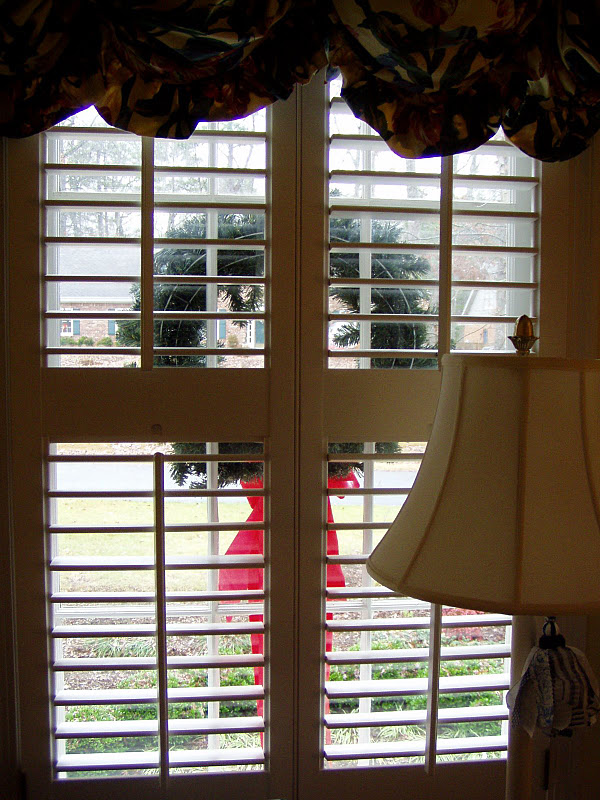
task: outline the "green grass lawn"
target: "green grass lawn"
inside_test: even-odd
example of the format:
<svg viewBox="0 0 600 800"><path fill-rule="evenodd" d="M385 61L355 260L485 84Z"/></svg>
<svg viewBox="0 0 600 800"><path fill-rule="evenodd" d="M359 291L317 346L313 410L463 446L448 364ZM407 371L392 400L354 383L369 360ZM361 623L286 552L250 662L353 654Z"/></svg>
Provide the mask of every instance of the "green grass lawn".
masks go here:
<svg viewBox="0 0 600 800"><path fill-rule="evenodd" d="M151 499L92 498L66 498L55 501L55 524L66 527L80 526L83 532L74 534L55 534L56 554L64 556L152 556L154 549L154 537L152 533L86 533L85 527L112 526L151 526L153 522L153 505ZM61 574L61 590L66 591L125 591L129 590L152 591L154 579L151 572L130 571L108 572L74 572ZM211 538L217 538L216 534L204 531L167 532L166 539L167 556L208 555L211 551ZM165 505L165 520L168 525L205 523L208 518L207 500L200 498L197 502L168 500ZM179 570L168 573L168 587L171 591L200 590L206 587L206 574L200 570ZM245 522L250 512L250 506L245 499L230 498L219 502L218 513L220 522ZM344 531L339 533L340 552L359 553L364 552L362 531ZM334 519L339 522L359 522L362 518L362 506L334 503ZM374 508L374 521L392 521L397 510L396 506L382 505ZM237 532L218 532L218 552L225 553ZM374 543L381 537L381 531L373 534Z"/></svg>
<svg viewBox="0 0 600 800"><path fill-rule="evenodd" d="M81 527L84 532L77 534L56 534L59 555L100 556L153 556L153 533L85 533L85 527L153 525L153 507L151 499L89 498L65 498L55 502L56 525ZM154 591L153 571L123 571L61 572L60 581L62 591ZM166 533L167 554L172 556L207 554L216 535L207 531ZM152 706L106 706L74 708L67 713L67 719L136 719L140 713L156 716L156 708ZM72 741L67 746L68 752L100 752L155 748L156 743L151 736L138 741L122 738ZM170 502L166 504L166 524L201 524L207 521L207 500ZM203 570L177 570L167 572L168 591L199 591L207 588L207 572ZM126 648L148 645L152 654L154 647L151 639L100 639L85 641L86 654L101 656L107 643L118 655L132 655ZM499 672L504 668L502 660L491 661L444 662L442 674L466 674L482 671ZM250 506L243 497L219 502L219 519L224 522L244 522L249 515ZM392 678L412 677L427 674L425 665L405 664L374 667L373 677ZM447 727L442 735L492 735L500 732L500 722L483 722ZM374 700L373 710L422 708L427 698L419 696L412 698ZM365 548L362 530L339 532L341 553L362 553ZM334 517L337 522L359 522L362 518L362 504L334 503ZM501 702L498 693L451 695L450 705L471 705ZM133 688L140 679L144 686L156 680L155 673L115 673L113 678L119 688ZM198 675L179 670L170 672L170 685L206 685L206 671L196 671ZM256 703L223 703L222 715L256 715ZM359 678L358 669L350 665L331 668L329 680L350 680ZM255 680L252 669L231 669L231 683L251 685ZM395 506L381 505L374 508L374 521L391 521L397 512ZM358 710L358 700L331 702L331 711L350 714ZM382 728L375 738L403 739L411 735L408 729ZM206 708L193 708L188 705L179 709L171 707L172 716L206 716ZM218 533L218 549L223 554L236 534L236 531ZM334 733L334 741L355 741L358 736L356 730L349 728ZM403 639L386 642L385 646L393 648L408 646ZM249 637L239 637L244 653L250 650ZM419 633L412 644L419 647L424 645ZM372 538L375 543L383 533L375 531ZM90 609L90 620L102 612ZM193 747L203 746L196 737ZM226 647L225 637L219 647Z"/></svg>
<svg viewBox="0 0 600 800"><path fill-rule="evenodd" d="M56 534L57 554L67 556L110 556L129 555L134 556L153 555L153 533L85 533L85 527L112 526L149 526L153 524L153 509L151 500L81 498L83 499L62 499L56 503L56 524L65 527L82 527L82 534ZM167 532L167 553L174 556L208 553L211 533L206 531L192 532ZM186 524L204 524L207 520L206 501L188 502L182 503L167 503L165 517L167 525ZM235 501L229 500L219 505L219 520L225 523L245 522L251 509L245 500ZM361 531L345 531L339 533L340 546L345 553L358 553L363 551L363 536ZM334 517L337 522L359 522L362 518L362 510L360 506L339 505L334 507ZM393 506L381 506L374 509L374 521L392 521L397 509ZM219 547L221 552L225 552L236 532L219 532Z"/></svg>

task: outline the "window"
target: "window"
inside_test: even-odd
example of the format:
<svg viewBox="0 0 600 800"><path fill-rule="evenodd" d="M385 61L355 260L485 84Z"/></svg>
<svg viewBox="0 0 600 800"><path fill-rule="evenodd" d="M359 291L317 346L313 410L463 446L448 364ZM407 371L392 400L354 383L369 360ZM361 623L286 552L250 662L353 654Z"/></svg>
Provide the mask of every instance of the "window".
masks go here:
<svg viewBox="0 0 600 800"><path fill-rule="evenodd" d="M246 336L248 344L255 346L264 346L265 337L264 336L264 330L265 328L263 320L253 320L248 324Z"/></svg>
<svg viewBox="0 0 600 800"><path fill-rule="evenodd" d="M329 472L326 570L338 572L327 577L327 597L324 702L324 755L327 768L424 763L426 759L452 760L500 758L507 748L507 711L502 694L509 688L510 617L436 606L411 598L399 597L370 579L364 567L367 557L399 510L416 476L424 449L423 443L330 443L328 456ZM361 476L354 487L334 476L350 462ZM433 701L440 703L436 718L437 735L431 733ZM434 643L442 644L438 655Z"/></svg>
<svg viewBox="0 0 600 800"><path fill-rule="evenodd" d="M133 776L157 769L167 753L172 772L206 771L212 768L247 769L263 768L265 758L259 737L264 733L263 557L264 516L246 521L246 498L262 511L264 492L262 488L219 489L219 474L251 469L263 476L262 445L254 446L250 463L242 445L198 443L194 455L186 445L99 444L95 445L52 444L46 458L47 474L50 610L53 740L56 777ZM236 537L260 537L261 553L236 554ZM250 574L253 589L242 588Z"/></svg>
<svg viewBox="0 0 600 800"><path fill-rule="evenodd" d="M263 366L263 357L244 333L264 319L265 277L264 273L267 142L264 111L247 119L226 124L209 124L199 127L188 142L144 140L110 128L89 108L43 135L43 203L45 211L44 262L46 364L57 367L142 365L151 361L157 366ZM83 348L59 340L57 326L70 297L79 299L87 339ZM107 335L115 337L111 350L97 355L94 345ZM222 323L230 321L230 333L223 336ZM72 326L75 321L63 320L60 325Z"/></svg>
<svg viewBox="0 0 600 800"><path fill-rule="evenodd" d="M460 786L466 773L459 759L478 772L481 797L502 797L508 619L439 609L391 594L365 579L364 560L409 490L432 421L439 384L436 358L452 349L503 349L503 335L517 314L538 309L538 175L534 166L498 139L476 154L423 162L399 160L344 112L332 91L330 171L327 162L327 97L316 81L267 112L235 123L202 125L189 142L150 142L99 126L90 112L37 138L9 143L10 208L26 209L32 228L10 227L11 301L26 325L11 350L17 593L20 611L18 660L22 698L23 766L33 796L77 797L85 783L85 797L128 797L139 783L147 797L358 797L357 790L395 798L401 783L408 796ZM67 299L77 292L80 321L115 326L113 347L60 342ZM265 466L260 485L239 477L224 485L218 468L232 462ZM260 553L228 549L243 530L263 533ZM171 467L179 463L205 464L202 473L173 486ZM35 233L38 207L45 214L41 258ZM437 736L429 709L441 697ZM422 765L438 758L438 770L427 778ZM441 672L431 655L440 640ZM40 275L45 295L40 307L36 286ZM224 577L231 568L240 579L229 585ZM64 391L78 400L64 408Z"/></svg>
<svg viewBox="0 0 600 800"><path fill-rule="evenodd" d="M338 95L341 82L330 83L329 145L330 259L329 278L330 366L346 368L435 368L437 355L452 350L506 350L514 318L524 313L536 317L538 278L537 274L538 166L499 135L473 152L442 159L405 160L394 154L369 126L356 119Z"/></svg>
<svg viewBox="0 0 600 800"><path fill-rule="evenodd" d="M79 321L70 319L61 320L60 336L69 336L78 333Z"/></svg>

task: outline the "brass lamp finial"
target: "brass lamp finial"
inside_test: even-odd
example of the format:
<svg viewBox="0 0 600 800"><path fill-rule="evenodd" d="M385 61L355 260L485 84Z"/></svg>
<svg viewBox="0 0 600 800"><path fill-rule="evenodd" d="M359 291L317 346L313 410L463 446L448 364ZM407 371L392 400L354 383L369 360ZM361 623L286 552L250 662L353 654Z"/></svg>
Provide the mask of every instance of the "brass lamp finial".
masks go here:
<svg viewBox="0 0 600 800"><path fill-rule="evenodd" d="M515 325L515 330L513 336L508 337L516 349L519 356L528 355L532 347L539 337L535 336L531 318L526 315L522 315L518 319Z"/></svg>

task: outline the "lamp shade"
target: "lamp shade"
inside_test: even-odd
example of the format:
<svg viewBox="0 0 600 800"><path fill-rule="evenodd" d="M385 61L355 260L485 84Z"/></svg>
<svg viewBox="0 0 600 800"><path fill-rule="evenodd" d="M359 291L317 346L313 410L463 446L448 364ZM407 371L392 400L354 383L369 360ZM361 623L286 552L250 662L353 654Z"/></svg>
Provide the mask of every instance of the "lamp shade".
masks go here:
<svg viewBox="0 0 600 800"><path fill-rule="evenodd" d="M443 357L441 391L432 434L416 481L398 516L367 562L369 575L395 591L428 601L481 610L517 614L549 614L600 611L600 361L578 361L540 357L460 355L453 354Z"/></svg>

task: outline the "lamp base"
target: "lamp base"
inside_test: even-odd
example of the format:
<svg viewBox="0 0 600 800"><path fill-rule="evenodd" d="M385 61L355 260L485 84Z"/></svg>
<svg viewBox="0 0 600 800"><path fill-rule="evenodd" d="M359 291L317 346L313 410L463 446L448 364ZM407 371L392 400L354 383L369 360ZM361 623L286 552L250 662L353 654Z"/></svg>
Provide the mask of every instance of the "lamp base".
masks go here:
<svg viewBox="0 0 600 800"><path fill-rule="evenodd" d="M573 728L594 725L600 712L600 693L597 680L583 652L576 648L567 646L564 637L559 633L555 617L548 617L543 627L543 632L537 647L532 649L525 663L520 680L508 693L507 702L511 711L511 724L525 729L531 737L537 727L549 736L571 736Z"/></svg>

